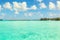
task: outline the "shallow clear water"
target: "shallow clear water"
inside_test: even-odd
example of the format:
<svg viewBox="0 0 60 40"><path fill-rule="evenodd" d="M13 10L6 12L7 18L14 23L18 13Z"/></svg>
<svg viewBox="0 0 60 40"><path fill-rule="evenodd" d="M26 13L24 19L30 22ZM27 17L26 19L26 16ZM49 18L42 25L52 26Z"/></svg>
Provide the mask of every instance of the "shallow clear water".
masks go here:
<svg viewBox="0 0 60 40"><path fill-rule="evenodd" d="M60 40L60 21L0 21L0 40Z"/></svg>

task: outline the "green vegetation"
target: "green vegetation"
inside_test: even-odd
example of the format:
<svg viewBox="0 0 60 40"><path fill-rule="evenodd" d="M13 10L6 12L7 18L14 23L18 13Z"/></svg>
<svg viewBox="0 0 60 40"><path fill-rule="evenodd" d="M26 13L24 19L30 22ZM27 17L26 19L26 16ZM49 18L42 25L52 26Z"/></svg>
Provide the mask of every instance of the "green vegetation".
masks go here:
<svg viewBox="0 0 60 40"><path fill-rule="evenodd" d="M60 18L42 18L39 20L54 20L59 21L60 19Z"/></svg>

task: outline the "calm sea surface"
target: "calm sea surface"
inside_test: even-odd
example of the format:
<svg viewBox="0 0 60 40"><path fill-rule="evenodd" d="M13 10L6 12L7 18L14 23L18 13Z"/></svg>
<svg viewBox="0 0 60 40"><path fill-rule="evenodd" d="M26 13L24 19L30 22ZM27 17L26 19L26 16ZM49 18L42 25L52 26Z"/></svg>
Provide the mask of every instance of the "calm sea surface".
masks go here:
<svg viewBox="0 0 60 40"><path fill-rule="evenodd" d="M0 21L0 40L60 40L60 21Z"/></svg>

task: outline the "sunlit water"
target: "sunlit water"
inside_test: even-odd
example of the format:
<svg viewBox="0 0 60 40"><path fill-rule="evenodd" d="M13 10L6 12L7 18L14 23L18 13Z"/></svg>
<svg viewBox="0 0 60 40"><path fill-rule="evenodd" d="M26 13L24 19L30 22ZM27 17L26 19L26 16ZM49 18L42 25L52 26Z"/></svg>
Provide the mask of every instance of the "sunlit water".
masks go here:
<svg viewBox="0 0 60 40"><path fill-rule="evenodd" d="M0 40L60 40L60 21L0 21Z"/></svg>

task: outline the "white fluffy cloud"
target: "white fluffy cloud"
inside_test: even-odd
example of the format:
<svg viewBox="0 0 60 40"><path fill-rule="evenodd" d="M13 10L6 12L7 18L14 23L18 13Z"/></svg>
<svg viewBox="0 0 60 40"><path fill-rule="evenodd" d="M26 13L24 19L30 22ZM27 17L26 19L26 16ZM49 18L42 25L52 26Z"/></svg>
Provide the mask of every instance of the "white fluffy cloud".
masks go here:
<svg viewBox="0 0 60 40"><path fill-rule="evenodd" d="M37 9L36 5L30 6L32 7L27 7L27 3L25 2L20 3L22 2L12 2L14 4L9 3L11 2L7 2L6 3L2 5L4 10L5 9L13 10L15 14L19 14L20 11L24 11L31 10L36 10ZM2 7L1 6L0 4L0 11Z"/></svg>
<svg viewBox="0 0 60 40"><path fill-rule="evenodd" d="M26 2L22 2L21 7L23 10L27 10L28 9L27 4Z"/></svg>
<svg viewBox="0 0 60 40"><path fill-rule="evenodd" d="M13 2L14 8L14 10L27 10L27 3L25 2L19 3L21 2Z"/></svg>
<svg viewBox="0 0 60 40"><path fill-rule="evenodd" d="M60 1L57 1L57 8L60 9Z"/></svg>
<svg viewBox="0 0 60 40"><path fill-rule="evenodd" d="M21 11L25 11L28 10L27 3L25 2L19 3L21 2L13 2L13 9L15 10L15 14L17 14Z"/></svg>
<svg viewBox="0 0 60 40"><path fill-rule="evenodd" d="M13 2L13 8L16 10L21 8L20 4L17 2Z"/></svg>
<svg viewBox="0 0 60 40"><path fill-rule="evenodd" d="M56 7L54 3L53 2L49 2L49 9L51 10L52 9L56 9Z"/></svg>
<svg viewBox="0 0 60 40"><path fill-rule="evenodd" d="M12 5L8 2L6 2L3 6L4 8L12 10Z"/></svg>
<svg viewBox="0 0 60 40"><path fill-rule="evenodd" d="M15 12L15 14L19 14L19 13L21 9L21 4L17 2L13 2L13 9Z"/></svg>
<svg viewBox="0 0 60 40"><path fill-rule="evenodd" d="M25 2L20 3L18 2L13 2L13 9L14 9L16 14L17 14L21 11L33 10L36 10L37 9L36 5L33 5L33 6L29 8L27 7L27 3Z"/></svg>
<svg viewBox="0 0 60 40"><path fill-rule="evenodd" d="M2 6L0 4L0 12L2 10Z"/></svg>
<svg viewBox="0 0 60 40"><path fill-rule="evenodd" d="M33 10L36 10L37 9L36 5L34 5L30 8Z"/></svg>
<svg viewBox="0 0 60 40"><path fill-rule="evenodd" d="M47 8L47 7L44 3L40 3L40 8Z"/></svg>

